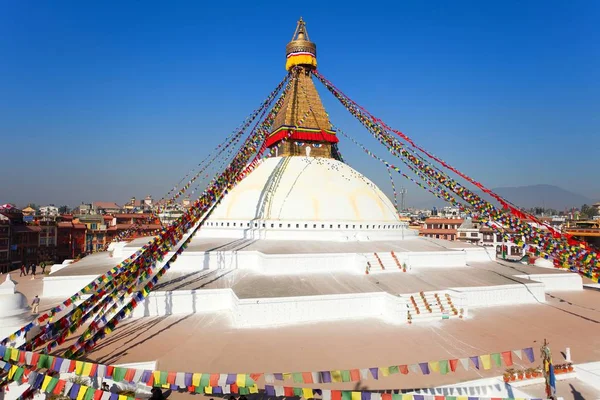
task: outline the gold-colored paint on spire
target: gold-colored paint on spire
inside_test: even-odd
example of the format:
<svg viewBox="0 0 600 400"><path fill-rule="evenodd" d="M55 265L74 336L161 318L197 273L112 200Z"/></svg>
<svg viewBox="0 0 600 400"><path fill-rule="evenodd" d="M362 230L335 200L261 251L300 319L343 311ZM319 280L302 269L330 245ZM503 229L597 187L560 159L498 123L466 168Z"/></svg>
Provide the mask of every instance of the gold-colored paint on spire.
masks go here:
<svg viewBox="0 0 600 400"><path fill-rule="evenodd" d="M311 76L316 64L316 45L310 41L304 20L300 18L298 22L291 41L286 47L288 63L292 57L294 61L290 67L291 73L292 85L286 94L281 108L275 118L271 131L275 134L283 129L287 131L324 132L334 136L328 116L322 103ZM304 147L297 152L293 147L294 141L293 137L279 145L279 155L304 155ZM313 151L314 156L331 157L331 143L317 138L316 143L322 143L321 147L316 147Z"/></svg>

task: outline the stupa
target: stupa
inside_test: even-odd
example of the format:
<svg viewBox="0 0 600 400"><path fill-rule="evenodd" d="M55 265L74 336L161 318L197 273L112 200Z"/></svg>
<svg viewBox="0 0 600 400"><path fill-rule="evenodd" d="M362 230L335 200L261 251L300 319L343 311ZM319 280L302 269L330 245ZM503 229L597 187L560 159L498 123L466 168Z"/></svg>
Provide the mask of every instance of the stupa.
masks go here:
<svg viewBox="0 0 600 400"><path fill-rule="evenodd" d="M390 365L398 357L410 363L447 357L450 347L453 357L467 357L474 352L511 349L522 344L506 334L505 322L515 323L529 336L551 335L557 346L569 345L560 329L564 316L546 305L548 294L566 296L577 302L582 298L583 284L581 276L552 269L497 261L486 249L462 243L419 237L400 220L393 204L373 182L341 160L338 139L311 78L317 65L316 45L310 40L304 21L300 20L286 50L286 67L291 73L291 84L266 141L270 153L228 193L203 222L201 228L153 290L105 343L87 353L88 359L104 363L135 365L167 371L209 371L223 374L241 371L321 371L340 367ZM142 247L149 239L113 244L107 252L91 255L76 263L58 268L44 279L43 297L67 297ZM432 386L423 375L404 382L402 373L385 382L369 383L369 388L401 387L410 389ZM446 375L435 378L435 386L469 378L467 371L458 378ZM569 319L571 326L583 329L586 322ZM478 371L479 376L491 376L492 372ZM557 333L548 334L550 324ZM548 321L543 327L535 322Z"/></svg>

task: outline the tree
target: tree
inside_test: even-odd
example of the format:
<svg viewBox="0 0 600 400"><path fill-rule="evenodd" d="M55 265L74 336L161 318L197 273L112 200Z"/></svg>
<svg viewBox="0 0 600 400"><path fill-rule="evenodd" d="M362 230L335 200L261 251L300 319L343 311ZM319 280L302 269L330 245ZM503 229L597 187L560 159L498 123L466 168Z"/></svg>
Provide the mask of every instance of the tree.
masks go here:
<svg viewBox="0 0 600 400"><path fill-rule="evenodd" d="M598 209L595 208L595 207L585 204L581 206L580 212L582 217L588 219L592 219L594 216L599 215Z"/></svg>

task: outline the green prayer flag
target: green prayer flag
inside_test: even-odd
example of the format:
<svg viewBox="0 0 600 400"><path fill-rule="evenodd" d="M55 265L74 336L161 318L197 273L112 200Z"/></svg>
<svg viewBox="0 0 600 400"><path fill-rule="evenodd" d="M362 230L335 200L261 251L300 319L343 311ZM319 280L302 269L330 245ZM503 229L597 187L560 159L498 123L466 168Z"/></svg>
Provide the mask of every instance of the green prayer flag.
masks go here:
<svg viewBox="0 0 600 400"><path fill-rule="evenodd" d="M201 373L201 377L200 381L199 386L203 387L208 386L210 386L210 374L207 374L203 373L202 375ZM161 372L161 376L162 378L162 374ZM166 379L165 382L166 384Z"/></svg>
<svg viewBox="0 0 600 400"><path fill-rule="evenodd" d="M195 393L204 393L204 388L199 386L197 387L195 387Z"/></svg>
<svg viewBox="0 0 600 400"><path fill-rule="evenodd" d="M352 400L352 392L348 391L342 391L342 400Z"/></svg>
<svg viewBox="0 0 600 400"><path fill-rule="evenodd" d="M391 374L395 374L399 373L399 367L397 366L390 366L389 369L389 373Z"/></svg>
<svg viewBox="0 0 600 400"><path fill-rule="evenodd" d="M163 385L167 384L168 371L160 371L160 375L159 380L160 380L160 384ZM208 386L206 385L202 385L201 383L201 386Z"/></svg>
<svg viewBox="0 0 600 400"><path fill-rule="evenodd" d="M445 400L454 400L458 399L454 396L449 396L445 397Z"/></svg>
<svg viewBox="0 0 600 400"><path fill-rule="evenodd" d="M38 360L37 367L38 368L46 368L46 365L45 367L48 357L48 356L44 354L41 354Z"/></svg>
<svg viewBox="0 0 600 400"><path fill-rule="evenodd" d="M439 363L440 369L440 373L443 375L447 374L449 371L449 367L448 360L440 360Z"/></svg>
<svg viewBox="0 0 600 400"><path fill-rule="evenodd" d="M58 383L59 380L57 378L53 377L52 377L49 382L45 390L46 393L52 393L52 392Z"/></svg>
<svg viewBox="0 0 600 400"><path fill-rule="evenodd" d="M238 388L238 390L240 395L248 395L250 393L248 388L244 387L240 387L242 388Z"/></svg>
<svg viewBox="0 0 600 400"><path fill-rule="evenodd" d="M47 357L44 368L50 369L54 361L54 356L47 356Z"/></svg>
<svg viewBox="0 0 600 400"><path fill-rule="evenodd" d="M7 348L5 349L4 358L3 356L4 361L8 362L10 361L11 351L13 351L9 348Z"/></svg>
<svg viewBox="0 0 600 400"><path fill-rule="evenodd" d="M113 371L113 380L116 382L122 382L128 369L120 367L115 367Z"/></svg>
<svg viewBox="0 0 600 400"><path fill-rule="evenodd" d="M392 400L402 400L402 394L392 393Z"/></svg>
<svg viewBox="0 0 600 400"><path fill-rule="evenodd" d="M302 373L299 373L297 372L292 374L294 384L295 383L304 383L303 380Z"/></svg>
<svg viewBox="0 0 600 400"><path fill-rule="evenodd" d="M293 387L294 394L295 396L302 397L302 388L299 388L295 387L294 389Z"/></svg>
<svg viewBox="0 0 600 400"><path fill-rule="evenodd" d="M349 370L342 370L341 372L342 382L349 382L351 381L351 377L350 372Z"/></svg>
<svg viewBox="0 0 600 400"><path fill-rule="evenodd" d="M24 368L20 367L18 367L13 376L12 380L16 382L18 382L23 375L24 371Z"/></svg>
<svg viewBox="0 0 600 400"><path fill-rule="evenodd" d="M83 400L92 400L94 399L95 391L93 388L88 388L88 389L85 393Z"/></svg>
<svg viewBox="0 0 600 400"><path fill-rule="evenodd" d="M502 365L502 361L501 354L499 353L492 353L491 356L492 359L496 365L496 366L500 366Z"/></svg>

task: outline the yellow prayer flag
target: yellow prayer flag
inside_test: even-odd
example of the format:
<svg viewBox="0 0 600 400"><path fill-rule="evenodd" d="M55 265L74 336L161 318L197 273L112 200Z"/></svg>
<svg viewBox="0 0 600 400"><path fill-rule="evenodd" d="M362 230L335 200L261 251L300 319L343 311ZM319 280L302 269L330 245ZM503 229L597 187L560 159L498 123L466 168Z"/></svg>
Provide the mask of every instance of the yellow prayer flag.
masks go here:
<svg viewBox="0 0 600 400"><path fill-rule="evenodd" d="M379 370L382 376L386 377L389 376L389 367L379 367Z"/></svg>
<svg viewBox="0 0 600 400"><path fill-rule="evenodd" d="M154 379L154 383L159 383L160 381L160 371L152 371L152 376ZM197 386L199 385L195 385L193 386ZM193 377L192 378L193 380Z"/></svg>
<svg viewBox="0 0 600 400"><path fill-rule="evenodd" d="M468 400L468 397L466 396L459 396L455 399L460 400Z"/></svg>
<svg viewBox="0 0 600 400"><path fill-rule="evenodd" d="M206 386L204 389L205 394L211 394L213 393L213 389L212 386Z"/></svg>
<svg viewBox="0 0 600 400"><path fill-rule="evenodd" d="M413 400L413 395L411 394L402 394L402 400Z"/></svg>
<svg viewBox="0 0 600 400"><path fill-rule="evenodd" d="M86 386L81 386L77 395L76 400L83 400L86 392L88 389L88 387Z"/></svg>
<svg viewBox="0 0 600 400"><path fill-rule="evenodd" d="M341 371L337 370L332 370L331 373L332 382L342 382L342 378Z"/></svg>
<svg viewBox="0 0 600 400"><path fill-rule="evenodd" d="M283 373L283 376L284 380L287 380L292 378L292 374L290 373Z"/></svg>
<svg viewBox="0 0 600 400"><path fill-rule="evenodd" d="M258 386L255 384L249 387L249 391L251 394L255 394L259 392Z"/></svg>
<svg viewBox="0 0 600 400"><path fill-rule="evenodd" d="M42 391L45 392L46 392L47 387L50 382L52 378L50 376L46 375L44 378L41 388Z"/></svg>
<svg viewBox="0 0 600 400"><path fill-rule="evenodd" d="M310 388L302 388L302 397L305 399L309 399L313 398L313 390Z"/></svg>
<svg viewBox="0 0 600 400"><path fill-rule="evenodd" d="M13 364L9 370L8 377L9 380L12 379L18 368L18 367L14 365Z"/></svg>
<svg viewBox="0 0 600 400"><path fill-rule="evenodd" d="M83 366L83 370L82 374L87 377L91 375L91 373L93 365L94 364L85 362Z"/></svg>
<svg viewBox="0 0 600 400"><path fill-rule="evenodd" d="M489 370L491 367L491 358L490 354L485 354L487 355L480 355L480 359L481 359L484 370Z"/></svg>
<svg viewBox="0 0 600 400"><path fill-rule="evenodd" d="M124 395L119 395L118 398L118 400L128 400L128 397Z"/></svg>
<svg viewBox="0 0 600 400"><path fill-rule="evenodd" d="M84 363L81 361L76 361L76 366L75 371L76 375L80 375L82 374L83 366Z"/></svg>
<svg viewBox="0 0 600 400"><path fill-rule="evenodd" d="M198 387L200 383L201 375L200 373L193 373L192 378L192 386L197 387Z"/></svg>
<svg viewBox="0 0 600 400"><path fill-rule="evenodd" d="M240 387L246 387L246 375L244 374L237 374L236 381L237 386Z"/></svg>
<svg viewBox="0 0 600 400"><path fill-rule="evenodd" d="M352 391L351 394L351 400L361 400L361 392L356 391Z"/></svg>
<svg viewBox="0 0 600 400"><path fill-rule="evenodd" d="M10 360L14 361L18 361L19 355L19 351L15 349L14 348L11 352L10 356Z"/></svg>
<svg viewBox="0 0 600 400"><path fill-rule="evenodd" d="M429 364L430 370L434 372L439 372L440 367L439 365L439 361L430 361Z"/></svg>

